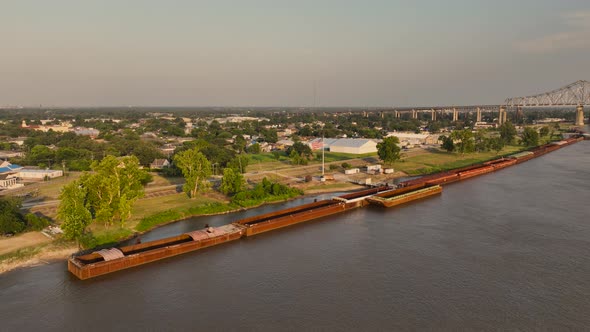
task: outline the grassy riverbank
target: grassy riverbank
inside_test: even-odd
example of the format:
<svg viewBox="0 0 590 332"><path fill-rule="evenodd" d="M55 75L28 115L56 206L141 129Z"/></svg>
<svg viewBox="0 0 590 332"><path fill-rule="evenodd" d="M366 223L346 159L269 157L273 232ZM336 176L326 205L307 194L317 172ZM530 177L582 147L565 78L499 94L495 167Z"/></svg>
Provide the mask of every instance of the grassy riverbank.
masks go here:
<svg viewBox="0 0 590 332"><path fill-rule="evenodd" d="M420 175L449 170L463 167L497 158L503 156L513 154L526 149L522 146L516 145L510 145L505 147L499 152L486 152L466 154L462 155L454 152L448 152L438 149L429 149L427 153L419 154L405 158L392 164L393 168L404 172L409 175Z"/></svg>

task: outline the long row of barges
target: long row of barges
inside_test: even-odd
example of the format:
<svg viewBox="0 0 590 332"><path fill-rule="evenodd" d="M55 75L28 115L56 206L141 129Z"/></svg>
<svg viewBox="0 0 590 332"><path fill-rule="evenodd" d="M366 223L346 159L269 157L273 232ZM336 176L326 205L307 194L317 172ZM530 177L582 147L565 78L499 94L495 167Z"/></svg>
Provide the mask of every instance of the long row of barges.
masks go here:
<svg viewBox="0 0 590 332"><path fill-rule="evenodd" d="M392 207L441 193L442 189L441 185L466 179L505 168L545 154L584 139L581 137L573 137L568 139L540 146L528 151L471 166L425 176L415 179L402 182L395 188L384 186L363 190L299 206L239 220L227 225L199 230L167 238L134 245L104 249L87 254L75 255L68 260L68 270L80 279L86 279L141 265L181 254L259 234L281 228L362 207L371 204L386 207Z"/></svg>

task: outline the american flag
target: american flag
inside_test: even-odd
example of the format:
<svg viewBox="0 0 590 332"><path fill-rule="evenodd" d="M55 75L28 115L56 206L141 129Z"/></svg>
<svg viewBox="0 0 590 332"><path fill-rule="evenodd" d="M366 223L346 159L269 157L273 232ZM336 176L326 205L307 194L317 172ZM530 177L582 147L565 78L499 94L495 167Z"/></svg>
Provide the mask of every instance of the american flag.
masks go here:
<svg viewBox="0 0 590 332"><path fill-rule="evenodd" d="M311 142L311 149L313 150L317 150L322 148L323 147L323 143L322 140L318 139Z"/></svg>

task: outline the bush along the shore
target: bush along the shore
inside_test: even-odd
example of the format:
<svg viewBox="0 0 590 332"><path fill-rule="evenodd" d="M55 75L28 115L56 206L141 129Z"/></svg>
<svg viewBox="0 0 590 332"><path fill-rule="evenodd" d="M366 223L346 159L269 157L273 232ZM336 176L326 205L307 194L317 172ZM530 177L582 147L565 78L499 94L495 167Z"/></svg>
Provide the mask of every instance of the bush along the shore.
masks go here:
<svg viewBox="0 0 590 332"><path fill-rule="evenodd" d="M183 216L179 211L167 210L144 218L140 221L136 227L136 230L142 232L146 231L160 224L175 220L180 220Z"/></svg>
<svg viewBox="0 0 590 332"><path fill-rule="evenodd" d="M301 190L270 181L265 178L261 182L257 184L251 189L244 189L232 196L230 203L224 203L218 202L190 208L185 210L168 210L143 218L134 229L140 232L145 232L159 225L186 218L199 215L209 215L230 212L244 208L257 206L262 204L267 203L290 199L304 194Z"/></svg>
<svg viewBox="0 0 590 332"><path fill-rule="evenodd" d="M232 197L231 201L239 206L246 207L255 206L263 203L289 199L302 195L304 193L300 189L288 187L279 183L271 182L265 177L262 181L249 190L244 190L237 193Z"/></svg>

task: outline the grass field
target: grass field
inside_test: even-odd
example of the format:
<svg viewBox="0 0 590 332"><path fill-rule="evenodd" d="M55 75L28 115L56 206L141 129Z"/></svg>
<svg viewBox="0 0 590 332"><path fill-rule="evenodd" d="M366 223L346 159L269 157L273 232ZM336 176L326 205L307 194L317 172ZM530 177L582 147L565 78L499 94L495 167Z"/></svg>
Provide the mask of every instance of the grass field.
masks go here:
<svg viewBox="0 0 590 332"><path fill-rule="evenodd" d="M523 149L522 146L511 146L506 147L497 154L494 152L475 153L462 155L452 152L452 153L440 150L434 150L432 149L425 153L408 157L396 162L392 166L394 169L399 170L411 175L427 174L428 173L462 167L476 163L499 157L499 156L514 153Z"/></svg>
<svg viewBox="0 0 590 332"><path fill-rule="evenodd" d="M169 195L162 197L156 197L143 199L139 200L134 204L131 218L128 222L128 226L133 227L137 222L145 217L164 211L173 209L175 210L179 210L192 208L218 202L224 202L224 200L214 197L206 195L201 195L193 199L188 198L185 193L177 193L179 194Z"/></svg>

